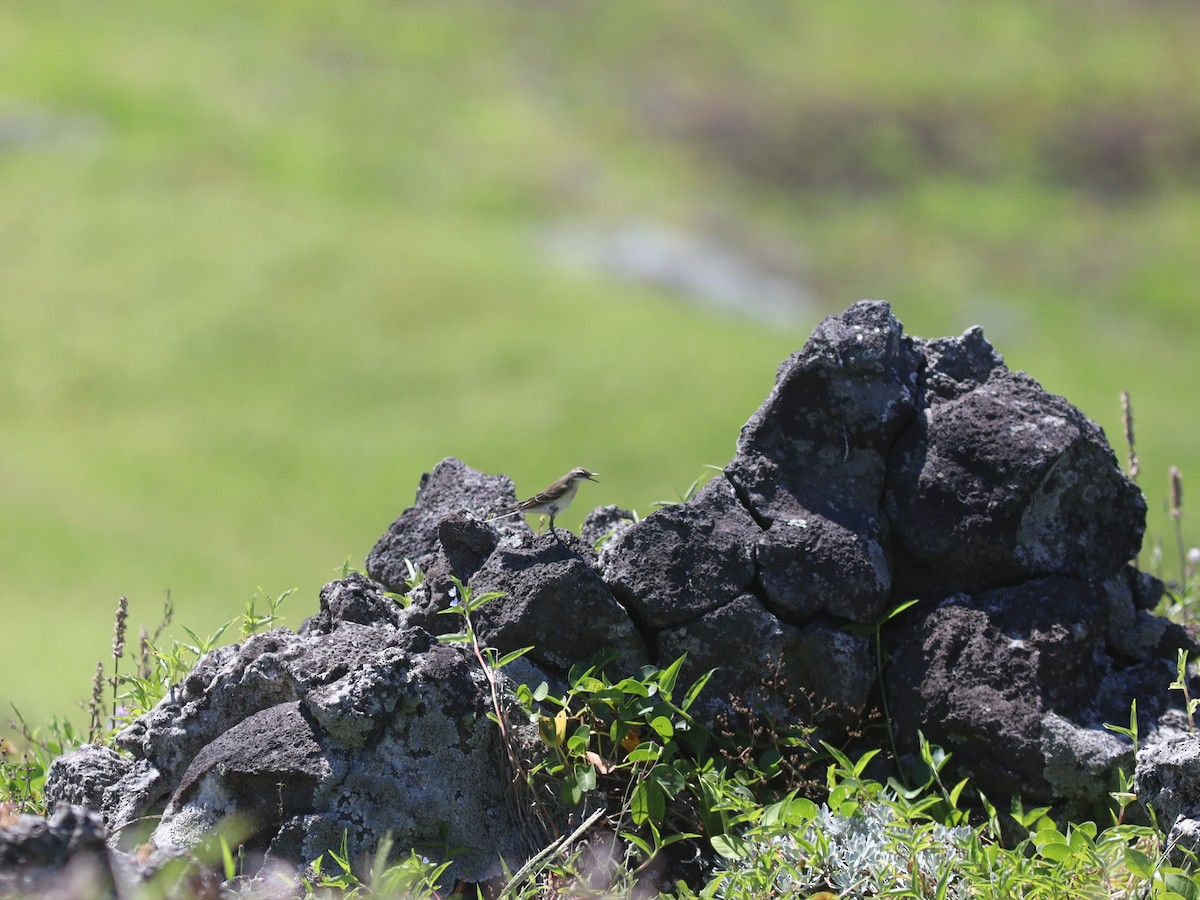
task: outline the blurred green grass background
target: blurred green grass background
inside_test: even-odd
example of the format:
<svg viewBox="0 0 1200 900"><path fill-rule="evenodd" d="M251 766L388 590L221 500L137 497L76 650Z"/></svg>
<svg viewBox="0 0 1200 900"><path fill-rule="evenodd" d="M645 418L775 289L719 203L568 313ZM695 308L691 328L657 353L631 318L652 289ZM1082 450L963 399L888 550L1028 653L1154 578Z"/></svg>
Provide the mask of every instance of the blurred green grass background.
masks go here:
<svg viewBox="0 0 1200 900"><path fill-rule="evenodd" d="M133 623L153 623L169 590L181 621L202 632L235 615L255 590L301 589L285 609L292 627L316 608L316 592L348 558L355 566L413 495L420 475L447 454L513 478L524 495L577 464L602 473L563 522L575 528L590 506L613 502L645 512L731 456L738 429L770 389L776 367L821 318L864 296L888 299L911 334L935 338L981 323L1002 354L1103 424L1123 459L1118 393L1132 391L1153 537L1172 547L1163 506L1168 465L1200 473L1200 432L1191 391L1200 379L1200 64L1194 51L1200 6L1177 2L801 4L315 2L165 4L143 0L43 0L0 6L0 608L0 706L15 702L31 721L78 712L97 660L107 657L117 595L129 595ZM684 269L727 255L752 274L731 293L751 308L757 291L787 287L769 314L706 308L672 275L636 273L609 251L634 235L633 255L681 253Z"/></svg>

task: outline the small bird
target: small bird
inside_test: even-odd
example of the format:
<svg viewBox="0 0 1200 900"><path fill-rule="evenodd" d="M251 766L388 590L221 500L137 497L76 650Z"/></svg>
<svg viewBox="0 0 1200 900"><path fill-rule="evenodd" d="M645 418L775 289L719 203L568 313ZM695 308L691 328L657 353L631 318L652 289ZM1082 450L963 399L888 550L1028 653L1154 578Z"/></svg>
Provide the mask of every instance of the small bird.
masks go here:
<svg viewBox="0 0 1200 900"><path fill-rule="evenodd" d="M597 475L584 467L576 467L535 495L513 506L502 509L491 518L496 519L521 514L548 514L550 518L550 530L557 539L557 534L554 529L554 522L557 514L567 509L573 499L582 480L597 481Z"/></svg>

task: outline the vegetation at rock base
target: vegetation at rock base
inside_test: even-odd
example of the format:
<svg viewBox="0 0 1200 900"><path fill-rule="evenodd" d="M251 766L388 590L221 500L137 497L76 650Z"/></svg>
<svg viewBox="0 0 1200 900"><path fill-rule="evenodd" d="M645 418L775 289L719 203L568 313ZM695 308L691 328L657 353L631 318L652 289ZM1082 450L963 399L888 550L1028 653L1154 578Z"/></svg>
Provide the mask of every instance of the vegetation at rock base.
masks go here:
<svg viewBox="0 0 1200 900"><path fill-rule="evenodd" d="M314 593L328 578L328 565L365 546L402 505L428 462L452 455L536 489L578 461L605 474L605 501L644 509L707 463L725 464L736 432L817 320L864 296L891 300L910 334L954 334L980 323L1014 369L1026 369L1117 435L1116 394L1128 386L1139 406L1144 480L1200 470L1200 422L1182 411L1200 373L1197 135L1199 5L1185 2L833 3L678 4L658 2L566 4L210 0L189 6L146 0L44 0L0 7L0 433L0 601L8 643L0 659L0 707L12 700L39 722L55 712L84 720L71 705L94 666L94 637L121 592L140 610L156 609L169 589L180 621L209 634L258 586ZM573 262L560 241L591 229L599 243L675 234L702 264L729 254L798 289L797 319L777 325L692 306L676 283ZM561 524L576 529L585 510L573 509Z"/></svg>

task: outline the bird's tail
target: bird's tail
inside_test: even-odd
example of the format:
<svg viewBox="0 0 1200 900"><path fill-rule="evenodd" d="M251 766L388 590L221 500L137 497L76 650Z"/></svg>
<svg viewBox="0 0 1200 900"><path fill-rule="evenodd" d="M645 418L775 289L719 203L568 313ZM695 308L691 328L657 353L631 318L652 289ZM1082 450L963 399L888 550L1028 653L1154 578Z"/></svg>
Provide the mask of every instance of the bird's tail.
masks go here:
<svg viewBox="0 0 1200 900"><path fill-rule="evenodd" d="M487 518L486 522L509 517L520 514L523 511L520 505L517 506L507 507L500 510Z"/></svg>

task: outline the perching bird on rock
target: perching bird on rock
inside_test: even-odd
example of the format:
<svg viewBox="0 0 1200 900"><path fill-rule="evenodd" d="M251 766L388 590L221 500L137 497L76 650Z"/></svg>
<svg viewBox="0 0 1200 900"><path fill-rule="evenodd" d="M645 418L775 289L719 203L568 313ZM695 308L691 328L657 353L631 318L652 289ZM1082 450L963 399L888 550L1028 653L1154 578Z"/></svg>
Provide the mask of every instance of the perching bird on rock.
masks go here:
<svg viewBox="0 0 1200 900"><path fill-rule="evenodd" d="M554 525L556 515L566 510L574 498L580 483L584 480L597 481L597 475L584 467L575 467L562 477L555 481L542 491L523 501L499 511L490 518L495 519L521 514L535 514L550 515L550 531L557 538Z"/></svg>

